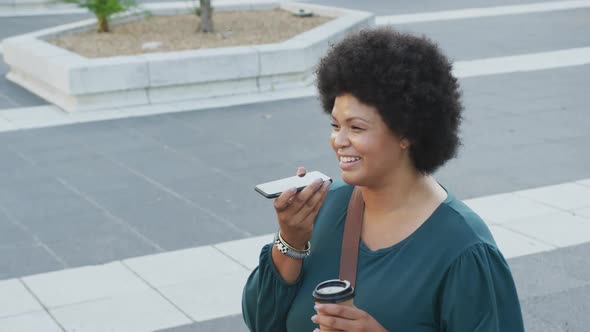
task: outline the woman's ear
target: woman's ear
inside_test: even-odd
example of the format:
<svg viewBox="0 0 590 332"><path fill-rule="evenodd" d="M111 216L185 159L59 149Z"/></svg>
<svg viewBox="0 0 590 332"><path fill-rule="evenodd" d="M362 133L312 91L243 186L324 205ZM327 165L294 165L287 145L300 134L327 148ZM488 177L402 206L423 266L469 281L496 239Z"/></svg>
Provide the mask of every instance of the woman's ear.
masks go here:
<svg viewBox="0 0 590 332"><path fill-rule="evenodd" d="M405 150L411 146L410 141L406 138L402 138L404 139L401 139L400 143L400 147L404 150Z"/></svg>

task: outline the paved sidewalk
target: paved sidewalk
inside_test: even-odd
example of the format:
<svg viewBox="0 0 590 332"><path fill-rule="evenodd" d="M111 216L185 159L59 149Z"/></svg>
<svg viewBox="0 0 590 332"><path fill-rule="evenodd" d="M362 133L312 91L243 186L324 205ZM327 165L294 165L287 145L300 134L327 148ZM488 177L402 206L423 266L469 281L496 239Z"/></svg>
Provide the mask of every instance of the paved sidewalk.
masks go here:
<svg viewBox="0 0 590 332"><path fill-rule="evenodd" d="M22 277L0 282L0 330L25 332L37 330L33 326L62 328L67 331L89 330L104 331L145 331L187 325L179 330L203 331L209 320L231 317L231 322L244 330L243 323L234 321L240 316L242 288L250 272L257 266L260 249L264 244L272 242L272 233L261 236L183 250L127 259L106 264ZM572 323L581 328L590 322L590 317L576 312L565 313L546 312L548 304L568 305L590 294L590 256L586 255L590 247L590 179L581 181L465 200L466 204L473 208L488 224L500 249L507 259L543 252L547 254L511 260L529 330L548 331L549 327L556 328L563 322ZM585 309L590 308L588 303L582 303ZM550 283L545 282L547 277L553 278Z"/></svg>
<svg viewBox="0 0 590 332"><path fill-rule="evenodd" d="M327 143L328 122L315 97L207 110L0 133L1 164L0 219L14 235L7 238L0 254L6 264L0 271L0 277L12 277L82 265L102 263L118 259L209 244L272 232L274 228L272 211L266 202L255 195L252 188L257 183L291 174L298 164L321 170L334 177L340 174ZM461 198L469 198L576 180L589 177L590 154L581 153L590 141L590 118L586 116L585 86L581 83L589 74L590 66L527 73L470 78L463 81L466 109L463 131L464 145L460 156L438 172L437 177ZM174 227L169 227L166 220L174 220ZM32 264L18 264L24 258ZM109 251L101 249L108 244Z"/></svg>

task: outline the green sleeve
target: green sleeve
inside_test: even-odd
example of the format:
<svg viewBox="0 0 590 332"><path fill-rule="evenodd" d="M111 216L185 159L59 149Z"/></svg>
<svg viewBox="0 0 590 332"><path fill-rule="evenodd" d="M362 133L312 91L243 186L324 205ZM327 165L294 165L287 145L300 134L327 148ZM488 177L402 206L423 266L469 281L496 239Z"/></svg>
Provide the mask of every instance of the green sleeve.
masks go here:
<svg viewBox="0 0 590 332"><path fill-rule="evenodd" d="M249 277L243 290L242 303L243 318L250 331L257 332L265 332L267 331L278 332L286 331L286 326L287 314L294 299L300 287L302 280L300 275L299 279L292 284L288 284L280 275L274 264L272 257L272 244L268 244L261 250L259 265L252 273Z"/></svg>
<svg viewBox="0 0 590 332"><path fill-rule="evenodd" d="M522 316L516 289L508 264L500 252L493 246L482 243L468 248L461 256L456 259L447 271L440 295L440 317L441 331L450 332L524 332Z"/></svg>

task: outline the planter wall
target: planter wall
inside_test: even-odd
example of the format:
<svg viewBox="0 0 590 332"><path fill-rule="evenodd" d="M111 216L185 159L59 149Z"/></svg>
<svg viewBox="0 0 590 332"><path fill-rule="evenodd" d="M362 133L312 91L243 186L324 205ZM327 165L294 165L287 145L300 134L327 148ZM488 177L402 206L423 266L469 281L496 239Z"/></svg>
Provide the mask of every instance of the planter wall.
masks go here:
<svg viewBox="0 0 590 332"><path fill-rule="evenodd" d="M51 0L0 0L0 10L5 9L9 9L36 10L49 10L54 9L59 10L70 9L78 9L76 5L61 3L57 3Z"/></svg>
<svg viewBox="0 0 590 332"><path fill-rule="evenodd" d="M304 87L313 83L315 67L319 59L328 50L329 46L347 34L374 24L374 15L371 13L298 3L272 3L242 4L236 5L228 4L216 6L216 10L266 10L276 8L292 11L297 11L302 8L324 16L335 17L335 19L281 43L172 52L152 53L139 55L89 59L43 41L57 35L95 28L95 19L74 23L6 39L3 43L5 61L10 68L7 78L66 110L72 112L161 103ZM185 3L169 3L165 4L152 4L149 10L156 15L185 13L192 8ZM120 20L130 20L124 17Z"/></svg>

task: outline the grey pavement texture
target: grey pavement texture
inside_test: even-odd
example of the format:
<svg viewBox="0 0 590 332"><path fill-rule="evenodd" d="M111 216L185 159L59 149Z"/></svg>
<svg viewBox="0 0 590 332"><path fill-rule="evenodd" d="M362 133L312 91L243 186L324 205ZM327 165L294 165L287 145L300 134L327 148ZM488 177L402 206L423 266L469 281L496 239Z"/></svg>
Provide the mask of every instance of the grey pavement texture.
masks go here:
<svg viewBox="0 0 590 332"><path fill-rule="evenodd" d="M227 241L272 232L276 227L271 203L253 191L255 184L292 174L297 166L304 165L310 170L321 170L334 178L338 177L337 163L328 144L329 120L321 111L317 98L300 99L199 111L0 133L0 224L7 239L0 246L0 279L70 267L107 262L118 259ZM453 160L437 173L438 180L462 199L570 181L590 177L590 154L584 153L590 140L590 118L586 114L586 79L590 73L590 65L555 70L471 78L462 81L466 111L462 133L464 145L458 158ZM35 264L19 264L25 258Z"/></svg>
<svg viewBox="0 0 590 332"><path fill-rule="evenodd" d="M530 53L546 52L572 48L587 47L590 43L590 34L579 33L588 29L588 23L590 19L590 9L574 9L526 15L514 15L466 19L460 20L460 24L456 21L442 21L405 24L394 26L397 30L416 34L425 35L437 42L447 55L453 60L470 60Z"/></svg>
<svg viewBox="0 0 590 332"><path fill-rule="evenodd" d="M55 26L69 23L92 17L90 14L71 14L67 15L50 15L44 16L22 17L0 17L0 40L17 35L31 32Z"/></svg>
<svg viewBox="0 0 590 332"><path fill-rule="evenodd" d="M0 133L0 280L38 273L238 239L275 231L276 224L271 202L256 194L253 189L255 184L291 174L299 164L337 177L339 172L328 142L330 126L315 97L277 102L30 130ZM462 128L463 146L460 155L437 173L437 179L462 199L589 178L590 118L587 114L589 65L551 70L469 78L461 81L464 92L465 118ZM427 35L438 42L448 55L456 61L589 46L587 27L590 17L590 10L581 10L402 25L399 29ZM578 246L509 260L521 299L527 331L586 332L590 323L590 243ZM539 0L378 1L327 0L314 2L367 10L383 15L543 2ZM77 20L88 15L0 18L0 38ZM3 79L7 67L0 61L0 108L43 105L45 101ZM168 332L210 331L246 331L240 315L164 330Z"/></svg>

